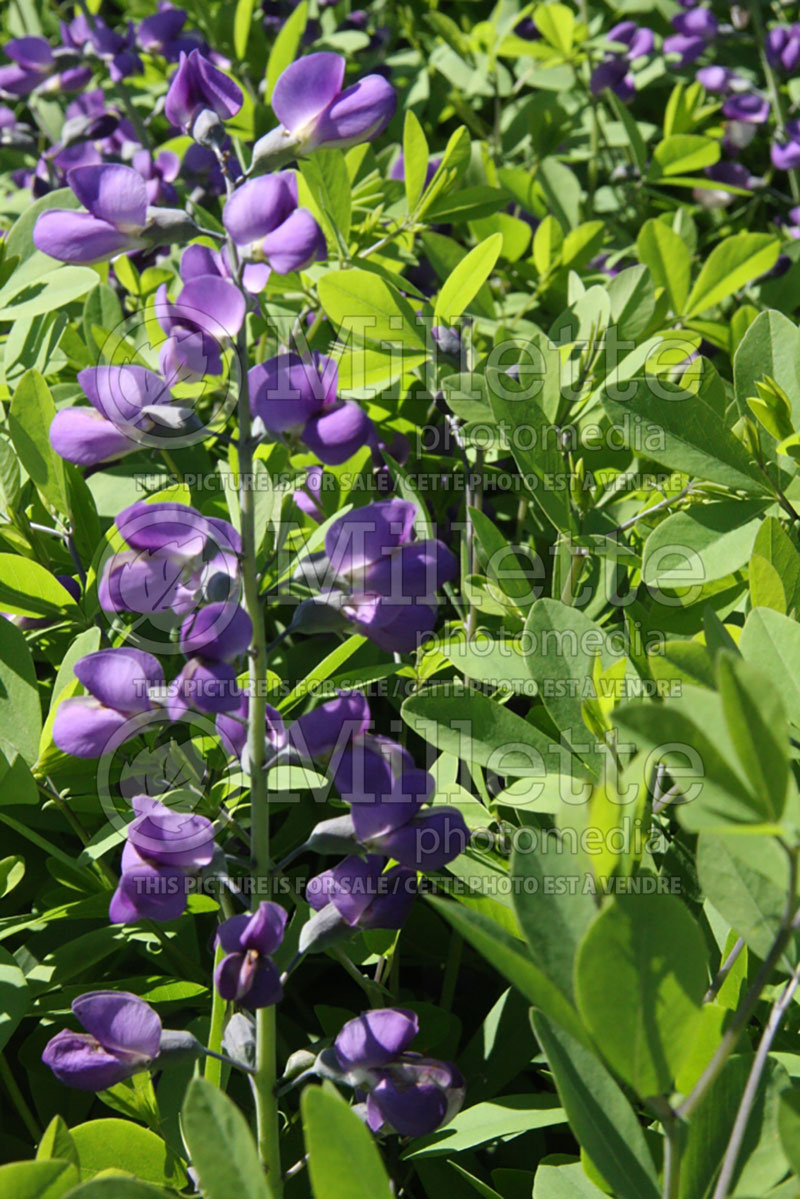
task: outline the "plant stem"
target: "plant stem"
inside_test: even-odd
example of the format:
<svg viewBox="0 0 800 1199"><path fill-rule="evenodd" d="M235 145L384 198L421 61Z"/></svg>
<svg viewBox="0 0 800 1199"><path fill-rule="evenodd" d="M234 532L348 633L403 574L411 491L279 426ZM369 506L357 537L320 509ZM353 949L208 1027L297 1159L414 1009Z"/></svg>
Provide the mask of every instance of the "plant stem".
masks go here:
<svg viewBox="0 0 800 1199"><path fill-rule="evenodd" d="M204 1062L204 1077L215 1086L219 1088L221 1084L221 1060L219 1056L222 1043L224 1021L227 1004L218 993L217 986L212 987L212 1005L207 1050L208 1055ZM218 945L215 956L215 969L224 956L224 950Z"/></svg>
<svg viewBox="0 0 800 1199"><path fill-rule="evenodd" d="M0 1053L0 1078L4 1084L14 1106L31 1137L34 1145L40 1141L42 1133L32 1112L20 1089L4 1055Z"/></svg>
<svg viewBox="0 0 800 1199"><path fill-rule="evenodd" d="M745 1087L728 1144L717 1184L712 1199L726 1199L731 1183L751 1112L756 1098L771 1045L800 981L800 967L798 965L773 1007L759 1044Z"/></svg>
<svg viewBox="0 0 800 1199"><path fill-rule="evenodd" d="M239 499L242 547L241 565L245 607L253 624L253 637L250 649L247 736L251 792L251 835L253 859L253 900L256 907L270 886L269 808L267 788L265 731L267 650L263 616L259 595L253 478L246 322L238 335L238 350L241 378L238 405L239 438L238 443ZM258 1009L256 1020L256 1073L254 1084L259 1154L266 1171L270 1199L282 1199L279 1135L279 1112L275 1093L276 1071L275 1007Z"/></svg>

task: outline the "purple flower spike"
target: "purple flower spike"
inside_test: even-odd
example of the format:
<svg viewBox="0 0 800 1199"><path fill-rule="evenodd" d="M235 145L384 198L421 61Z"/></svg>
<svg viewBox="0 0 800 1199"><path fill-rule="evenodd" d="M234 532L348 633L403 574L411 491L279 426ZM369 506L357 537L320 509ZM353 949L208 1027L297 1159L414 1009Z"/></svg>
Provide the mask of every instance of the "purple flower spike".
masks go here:
<svg viewBox="0 0 800 1199"><path fill-rule="evenodd" d="M272 1006L280 1001L283 992L278 971L270 959L282 943L287 917L286 910L273 902L263 901L252 916L242 915L231 918L218 927L217 942L226 954L215 970L214 978L217 989L222 998L252 1010Z"/></svg>
<svg viewBox="0 0 800 1199"><path fill-rule="evenodd" d="M161 1022L155 1011L139 997L127 992L97 991L84 994L73 1002L72 1010L87 1032L77 1034L64 1029L49 1041L41 1057L60 1082L77 1089L92 1092L103 1091L150 1067L159 1054L162 1032Z"/></svg>
<svg viewBox="0 0 800 1199"><path fill-rule="evenodd" d="M144 716L154 708L149 692L164 687L164 676L160 663L153 655L136 649L121 648L99 651L80 659L74 666L75 675L90 694L65 700L58 706L53 726L53 739L59 750L77 757L94 758L102 756L113 739L116 744L121 733L127 738L136 735Z"/></svg>
<svg viewBox="0 0 800 1199"><path fill-rule="evenodd" d="M242 107L243 95L239 87L230 79L215 67L195 48L188 55L181 53L178 69L171 79L166 97L164 111L170 123L189 133L195 121L203 110L212 110L220 120L228 120L237 114Z"/></svg>
<svg viewBox="0 0 800 1199"><path fill-rule="evenodd" d="M349 147L378 136L386 127L393 116L397 105L396 92L381 75L369 75L343 92L345 61L338 55L324 51L311 54L294 62L282 74L275 85L271 103L276 116L286 130L300 141L303 153L327 146Z"/></svg>
<svg viewBox="0 0 800 1199"><path fill-rule="evenodd" d="M341 1029L334 1042L334 1050L342 1072L373 1069L386 1066L409 1047L419 1031L418 1016L408 1009L385 1008L369 1011L347 1022Z"/></svg>
<svg viewBox="0 0 800 1199"><path fill-rule="evenodd" d="M33 233L33 241L38 249L54 258L70 263L88 263L100 261L123 252L143 248L147 242L141 237L147 218L147 194L145 182L136 169L118 164L103 164L76 167L68 172L67 180L74 193L88 211L84 213L54 209L42 213L37 220Z"/></svg>

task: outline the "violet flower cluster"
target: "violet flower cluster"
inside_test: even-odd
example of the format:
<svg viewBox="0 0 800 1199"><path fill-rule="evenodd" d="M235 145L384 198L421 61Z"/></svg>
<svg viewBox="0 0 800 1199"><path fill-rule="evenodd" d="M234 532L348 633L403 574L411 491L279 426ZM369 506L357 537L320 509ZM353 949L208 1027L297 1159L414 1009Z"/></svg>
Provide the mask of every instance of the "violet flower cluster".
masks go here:
<svg viewBox="0 0 800 1199"><path fill-rule="evenodd" d="M622 52L612 52L593 70L590 83L592 94L598 95L607 88L614 92L620 100L627 101L633 98L636 90L635 79L631 69L631 64L650 55L654 47L654 36L651 29L638 26L632 19L616 24L606 35L608 41L625 48Z"/></svg>

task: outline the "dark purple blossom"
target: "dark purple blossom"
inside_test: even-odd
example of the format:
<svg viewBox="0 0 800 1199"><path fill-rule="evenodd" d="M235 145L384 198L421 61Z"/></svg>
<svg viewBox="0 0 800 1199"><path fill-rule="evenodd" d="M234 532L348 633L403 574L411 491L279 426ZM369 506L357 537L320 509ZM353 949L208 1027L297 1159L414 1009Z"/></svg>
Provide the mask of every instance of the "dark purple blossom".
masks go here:
<svg viewBox="0 0 800 1199"><path fill-rule="evenodd" d="M281 275L308 267L313 261L325 259L326 243L319 225L307 209L298 207L297 179L293 171L283 171L246 182L235 190L226 202L223 213L223 222L244 259L250 263L260 265L260 286L255 286L255 272L251 269L249 287L260 292L266 284L270 269Z"/></svg>
<svg viewBox="0 0 800 1199"><path fill-rule="evenodd" d="M738 78L737 74L733 69L718 65L711 65L700 68L696 73L696 79L708 93L724 95L730 91L734 83Z"/></svg>
<svg viewBox="0 0 800 1199"><path fill-rule="evenodd" d="M217 716L216 721L216 728L224 747L228 753L241 759L243 769L248 772L247 737L247 719L249 708L249 697L243 691L235 709ZM287 733L280 713L268 703L265 707L265 742L269 757L287 744Z"/></svg>
<svg viewBox="0 0 800 1199"><path fill-rule="evenodd" d="M608 41L626 46L625 57L631 61L650 55L654 47L654 36L651 29L639 26L633 20L626 20L615 25L609 30L606 36Z"/></svg>
<svg viewBox="0 0 800 1199"><path fill-rule="evenodd" d="M215 851L213 826L207 818L188 812L176 811L145 795L132 798L132 805L137 817L127 827L127 841L122 855L121 876L109 906L109 919L114 924L130 924L145 919L166 922L177 918L185 911L187 900L186 877L211 863Z"/></svg>
<svg viewBox="0 0 800 1199"><path fill-rule="evenodd" d="M157 1013L138 996L127 992L97 991L86 993L72 1002L72 1011L87 1032L79 1033L63 1030L49 1041L41 1057L60 1082L78 1089L92 1092L103 1091L150 1067L159 1055L163 1027Z"/></svg>
<svg viewBox="0 0 800 1199"><path fill-rule="evenodd" d="M635 95L635 80L626 58L619 56L610 56L605 59L593 70L590 82L591 91L593 95L599 95L607 88L625 103Z"/></svg>
<svg viewBox="0 0 800 1199"><path fill-rule="evenodd" d="M759 125L764 123L769 119L770 109L770 103L766 98L756 93L734 93L725 100L722 110L723 115L729 120L739 123Z"/></svg>
<svg viewBox="0 0 800 1199"><path fill-rule="evenodd" d="M332 909L343 924L353 929L400 929L406 921L413 904L416 888L416 873L399 864L384 872L385 858L371 853L365 858L354 855L347 857L335 867L309 880L306 890L306 898L311 908L327 922L328 911Z"/></svg>
<svg viewBox="0 0 800 1199"><path fill-rule="evenodd" d="M765 44L766 57L771 65L788 73L794 72L800 64L800 24L773 27L766 35Z"/></svg>
<svg viewBox="0 0 800 1199"><path fill-rule="evenodd" d="M226 955L218 964L214 973L215 985L222 998L251 1010L271 1006L279 1002L283 993L279 974L271 959L282 943L287 917L286 911L280 905L264 900L253 915L238 915L227 920L218 928L217 941Z"/></svg>
<svg viewBox="0 0 800 1199"><path fill-rule="evenodd" d="M233 343L245 319L246 307L241 291L232 283L216 274L195 276L183 286L175 302L169 302L166 283L160 286L156 295L155 312L160 325L167 337L160 351L159 361L162 373L171 383L199 381L209 375L218 376L223 371L222 351Z"/></svg>
<svg viewBox="0 0 800 1199"><path fill-rule="evenodd" d="M228 120L237 114L242 107L243 95L240 88L227 76L220 71L197 49L193 49L188 55L181 53L178 69L170 80L164 107L166 117L175 126L189 133L198 116L205 110L210 110L221 120Z"/></svg>
<svg viewBox="0 0 800 1199"><path fill-rule="evenodd" d="M782 171L797 169L800 165L800 120L791 120L786 123L784 134L785 141L779 142L774 142L771 147L771 160L774 167Z"/></svg>

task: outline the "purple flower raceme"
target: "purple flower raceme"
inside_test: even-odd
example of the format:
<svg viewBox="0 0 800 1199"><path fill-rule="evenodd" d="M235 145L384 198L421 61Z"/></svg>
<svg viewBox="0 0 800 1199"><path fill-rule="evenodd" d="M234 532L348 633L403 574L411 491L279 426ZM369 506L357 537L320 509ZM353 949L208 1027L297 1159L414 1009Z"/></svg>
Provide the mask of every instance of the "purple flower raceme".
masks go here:
<svg viewBox="0 0 800 1199"><path fill-rule="evenodd" d="M629 101L635 93L635 79L629 67L631 62L651 54L654 46L654 36L649 28L639 26L633 21L624 21L615 25L607 34L607 41L628 47L623 54L613 53L609 55L594 69L591 79L591 89L594 95L599 95L607 88L625 102Z"/></svg>
<svg viewBox="0 0 800 1199"><path fill-rule="evenodd" d="M243 96L240 88L226 75L220 71L196 48L188 54L181 53L178 69L171 78L165 101L164 112L171 124L190 134L195 122L202 112L211 111L221 121L230 119L238 113L242 106Z"/></svg>
<svg viewBox="0 0 800 1199"><path fill-rule="evenodd" d="M452 552L439 540L413 541L413 530L417 512L415 503L392 499L353 510L332 523L326 534L324 555L304 562L298 570L302 578L322 591L317 602L331 606L364 635L389 652L409 653L432 633L436 620L436 591L457 577L458 565Z"/></svg>
<svg viewBox="0 0 800 1199"><path fill-rule="evenodd" d="M337 465L346 461L359 449L370 442L374 431L371 423L357 402L341 400L337 397L338 373L336 362L315 352L309 362L292 353L284 353L255 366L248 372L252 415L261 420L266 431L274 437L289 437L298 439L326 465Z"/></svg>
<svg viewBox="0 0 800 1199"><path fill-rule="evenodd" d="M689 10L674 16L671 22L677 33L665 39L662 46L664 54L670 56L677 56L678 60L677 65L682 67L691 64L701 56L712 39L717 35L718 23L713 13L708 8L692 6Z"/></svg>
<svg viewBox="0 0 800 1199"><path fill-rule="evenodd" d="M116 527L131 548L113 554L105 561L98 587L98 600L103 610L110 613L132 612L142 614L169 612L183 617L196 610L201 603L224 600L235 605L239 589L238 555L241 550L241 537L227 521L204 516L194 508L176 503L139 501L116 516Z"/></svg>
<svg viewBox="0 0 800 1199"><path fill-rule="evenodd" d="M177 918L185 911L187 902L187 877L210 864L215 852L213 825L207 818L191 813L176 811L145 795L139 795L131 800L136 817L128 826L126 843L122 856L122 873L109 907L109 919L115 924L130 924L145 919L166 922Z"/></svg>
<svg viewBox="0 0 800 1199"><path fill-rule="evenodd" d="M247 264L244 282L250 290L261 291L266 285L271 270L282 276L326 257L326 242L319 225L308 210L298 206L297 176L291 171L282 171L246 182L237 188L228 199L223 210L223 223Z"/></svg>
<svg viewBox="0 0 800 1199"><path fill-rule="evenodd" d="M149 208L146 184L140 173L132 167L116 164L76 166L66 174L69 185L88 212L52 209L40 214L34 227L33 240L38 249L54 258L70 263L89 263L111 258L121 253L186 239L198 230L182 210Z"/></svg>
<svg viewBox="0 0 800 1199"><path fill-rule="evenodd" d="M74 674L89 694L65 699L58 705L52 731L53 741L62 752L83 758L99 758L113 744L118 745L136 735L149 720L151 713L157 708L149 693L163 690L165 683L162 667L153 655L137 649L123 647L115 649L101 650L81 658L74 666Z"/></svg>
<svg viewBox="0 0 800 1199"><path fill-rule="evenodd" d="M232 917L221 924L217 934L217 943L226 955L218 964L214 973L215 986L222 998L251 1010L272 1006L281 1000L283 992L278 970L270 959L282 944L287 917L286 910L274 902L262 901L253 915L242 914Z"/></svg>
<svg viewBox="0 0 800 1199"><path fill-rule="evenodd" d="M57 412L51 423L49 434L52 447L65 460L81 466L90 466L119 458L142 449L149 436L160 432L165 436L193 421L193 410L175 405L167 384L158 374L146 368L133 365L89 367L79 372L77 378L92 407L69 407Z"/></svg>
<svg viewBox="0 0 800 1199"><path fill-rule="evenodd" d="M430 1133L448 1123L462 1107L466 1088L465 1079L454 1064L412 1053L409 1048L418 1032L418 1019L415 1013L406 1009L385 1008L368 1011L345 1024L337 1036L332 1047L319 1056L316 1069L319 1073L350 1085L360 1094L366 1094L365 1119L373 1132L395 1132L403 1136L415 1137Z"/></svg>
<svg viewBox="0 0 800 1199"><path fill-rule="evenodd" d="M82 1033L63 1030L49 1041L41 1057L60 1082L78 1089L92 1092L103 1091L142 1071L148 1070L159 1055L162 1037L162 1024L156 1012L138 996L127 992L97 991L84 994L72 1002L73 1012L86 1031Z"/></svg>

